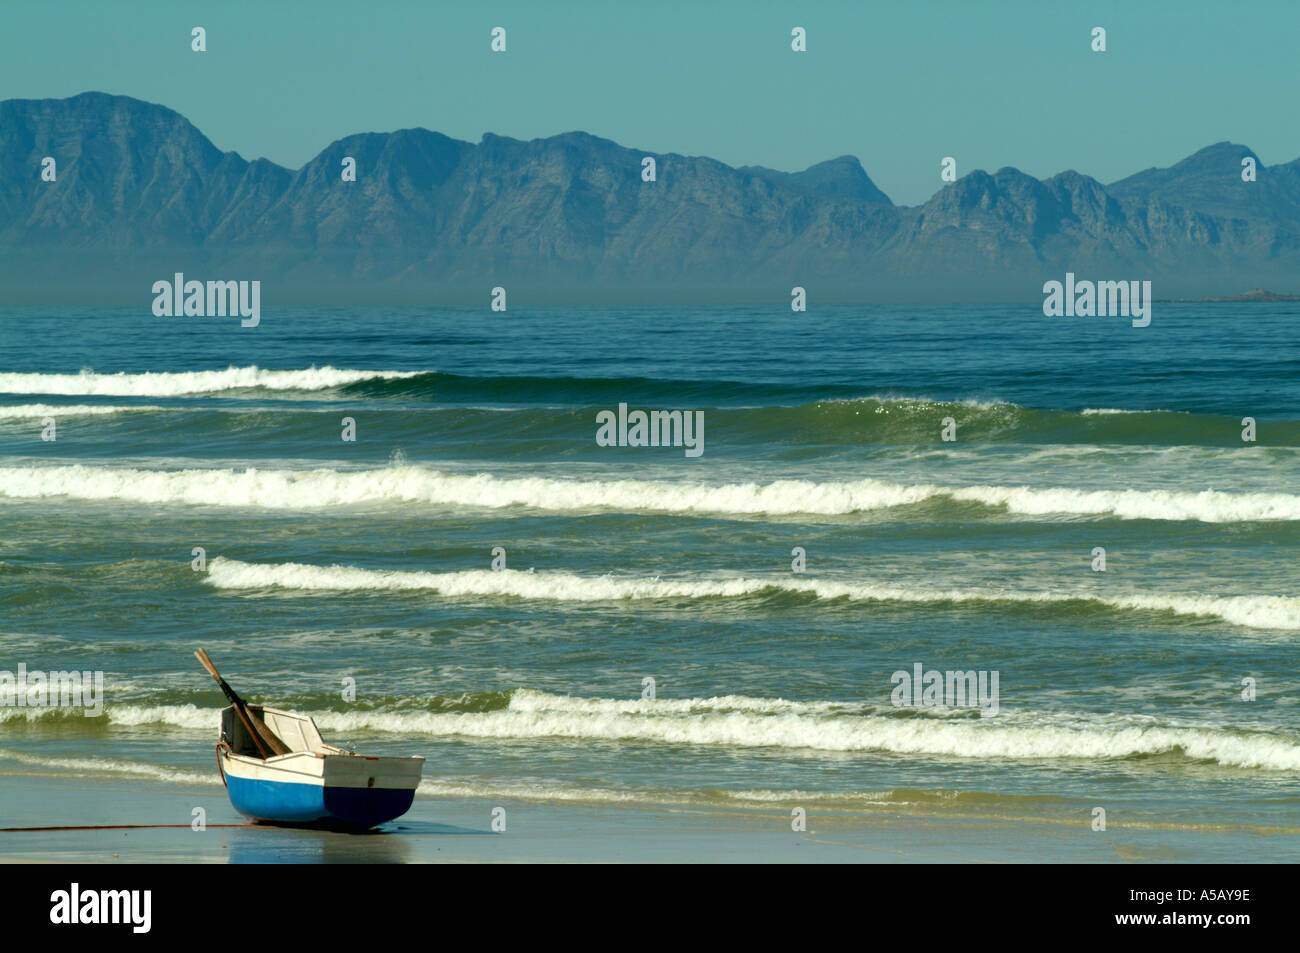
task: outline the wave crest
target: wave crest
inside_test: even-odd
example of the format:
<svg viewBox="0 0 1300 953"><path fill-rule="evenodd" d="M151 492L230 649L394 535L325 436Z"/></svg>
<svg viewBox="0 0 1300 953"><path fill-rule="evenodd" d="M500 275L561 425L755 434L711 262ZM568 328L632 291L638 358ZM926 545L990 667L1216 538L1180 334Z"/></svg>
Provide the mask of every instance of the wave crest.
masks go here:
<svg viewBox="0 0 1300 953"><path fill-rule="evenodd" d="M949 759L1072 760L1128 760L1158 757L1213 763L1229 768L1286 771L1300 770L1300 739L1258 730L1162 723L1150 716L1093 715L1005 710L994 718L947 717L953 710L895 709L883 704L808 702L738 696L651 701L563 696L522 688L514 690L506 708L475 712L318 711L310 713L326 737L369 732L423 737L519 741L561 739L579 743L602 742L656 743L753 749L769 748L869 754L873 752ZM188 706L124 706L106 709L111 725L163 724L207 733L215 730L219 711Z"/></svg>
<svg viewBox="0 0 1300 953"><path fill-rule="evenodd" d="M1277 596L1211 596L1195 594L1140 593L1104 594L1086 591L1026 591L940 587L909 587L782 576L709 579L673 579L583 575L561 572L471 570L444 572L377 570L343 566L318 566L298 563L258 564L218 557L209 562L205 581L216 588L232 590L281 589L341 591L430 591L448 597L500 597L571 602L737 598L768 593L802 594L825 600L948 604L979 603L1032 605L1083 602L1113 609L1170 612L1178 615L1214 617L1245 628L1300 630L1300 598Z"/></svg>
<svg viewBox="0 0 1300 953"><path fill-rule="evenodd" d="M171 397L255 388L276 391L314 391L334 388L369 380L391 380L417 376L418 372L337 369L331 366L294 370L270 370L251 365L244 367L231 366L224 370L182 372L102 373L87 370L77 374L43 373L0 373L0 393L117 396Z"/></svg>
<svg viewBox="0 0 1300 953"><path fill-rule="evenodd" d="M525 507L554 511L612 511L786 517L802 515L846 515L937 501L975 504L1025 516L1065 515L1211 522L1300 521L1300 495L1285 493L1230 493L1221 491L1113 490L1029 486L905 484L869 479L850 481L779 480L767 483L710 484L697 481L569 479L462 474L409 465L366 470L306 469L210 469L156 470L75 464L32 467L0 467L0 496L37 499L63 496L80 499L279 509L300 509L381 502L490 508Z"/></svg>

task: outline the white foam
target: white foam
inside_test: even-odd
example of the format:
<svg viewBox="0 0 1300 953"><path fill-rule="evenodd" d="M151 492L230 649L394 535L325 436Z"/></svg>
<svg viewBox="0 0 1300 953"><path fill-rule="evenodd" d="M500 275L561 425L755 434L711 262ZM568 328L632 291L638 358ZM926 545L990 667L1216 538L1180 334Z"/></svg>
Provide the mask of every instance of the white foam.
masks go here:
<svg viewBox="0 0 1300 953"><path fill-rule="evenodd" d="M0 496L15 498L68 498L282 509L302 509L377 502L495 508L520 506L553 511L605 510L785 517L804 514L846 515L943 499L975 503L1033 517L1052 514L1214 522L1300 520L1300 495L1285 493L1228 493L1220 491L1104 490L1030 486L903 484L875 480L837 481L780 480L768 483L708 484L696 481L561 479L534 477L499 478L489 474L460 474L405 464L366 470L306 469L210 469L156 470L78 464L32 467L0 467Z"/></svg>
<svg viewBox="0 0 1300 953"><path fill-rule="evenodd" d="M165 408L153 406L70 405L26 404L22 405L0 406L0 420L34 418L103 415L132 412L150 412L166 410Z"/></svg>
<svg viewBox="0 0 1300 953"><path fill-rule="evenodd" d="M1139 409L1093 408L1086 408L1081 411L1081 415L1119 415L1136 414L1159 413L1183 413L1173 411L1158 409L1147 410Z"/></svg>
<svg viewBox="0 0 1300 953"><path fill-rule="evenodd" d="M653 701L571 697L518 688L506 708L484 712L444 713L378 710L310 713L328 740L371 732L438 738L635 742L747 748L799 749L834 752L878 752L943 758L1060 759L1102 760L1161 755L1211 762L1227 767L1281 771L1300 771L1300 739L1263 730L1162 723L1151 716L1062 714L1007 710L992 718L971 718L966 711L938 710L939 717L916 717L922 710L904 711L862 704L825 701L805 702L737 696ZM218 725L218 710L183 706L124 706L111 706L105 713L115 725L164 724L207 735Z"/></svg>
<svg viewBox="0 0 1300 953"><path fill-rule="evenodd" d="M81 776L92 775L109 775L150 778L175 783L212 785L221 783L216 773L206 774L144 763L97 758L62 758L33 755L0 748L0 760L7 760L32 766L48 768Z"/></svg>
<svg viewBox="0 0 1300 953"><path fill-rule="evenodd" d="M887 413L894 408L909 410L928 410L951 406L962 406L983 411L994 410L1023 410L1024 408L1016 404L998 399L981 400L973 398L954 400L940 400L927 397L891 397L876 395L851 398L827 398L816 403L828 405L847 405L873 403L880 405L874 413Z"/></svg>
<svg viewBox="0 0 1300 953"><path fill-rule="evenodd" d="M1045 718L934 719L805 712L796 706L759 713L732 708L710 711L707 700L692 700L690 712L651 702L635 703L611 699L570 699L546 695L543 706L536 703L541 693L519 690L506 710L476 713L382 715L378 713L337 715L337 728L364 728L477 738L629 741L751 748L763 747L844 752L881 752L958 758L1055 759L1109 759L1171 753L1232 767L1287 771L1300 770L1300 743L1260 732L1244 732L1188 726L1171 727L1113 716L1107 721L1087 722Z"/></svg>
<svg viewBox="0 0 1300 953"><path fill-rule="evenodd" d="M1193 594L1143 593L1100 594L1090 591L1030 591L889 585L787 576L704 579L663 579L659 577L591 576L560 572L470 570L442 573L402 570L375 570L343 566L317 566L297 563L257 564L217 557L209 561L205 582L219 589L251 590L272 588L347 591L431 591L447 597L496 597L573 602L734 598L765 592L807 593L821 599L847 599L853 601L919 603L990 603L1050 604L1082 601L1117 609L1164 611L1186 616L1215 617L1247 628L1300 630L1300 598L1277 596L1212 596Z"/></svg>
<svg viewBox="0 0 1300 953"><path fill-rule="evenodd" d="M608 787L583 788L532 779L510 782L423 778L417 789L418 796L479 799L487 797L558 802L687 804L706 802L754 806L795 802L828 802L850 804L892 801L891 807L906 804L895 800L891 791L848 791L823 793L807 791L739 790L689 791ZM217 768L205 773L140 762L92 758L51 757L0 749L0 761L9 761L81 777L116 777L149 778L171 783L215 786L221 784Z"/></svg>
<svg viewBox="0 0 1300 953"><path fill-rule="evenodd" d="M91 720L85 713L85 709L55 706L18 707L14 706L0 706L0 724L11 721L39 722L45 720L69 719L74 726L84 720L88 723L99 722L101 718L113 726L133 727L145 725L160 725L190 729L200 729L214 732L219 720L218 709L199 709L193 705L147 706L128 705L105 705L103 715Z"/></svg>
<svg viewBox="0 0 1300 953"><path fill-rule="evenodd" d="M1268 521L1289 521L1300 519L1300 495L1281 493L1245 493L1235 494L1211 490L1196 492L1156 490L1086 490L1070 488L1044 488L996 486L943 487L938 491L958 501L971 501L1025 515L1067 514L1097 516L1111 516L1127 519L1189 520L1208 522Z"/></svg>
<svg viewBox="0 0 1300 953"><path fill-rule="evenodd" d="M670 804L690 805L697 804L727 805L743 808L764 808L773 804L810 803L839 807L861 807L871 804L895 807L910 806L913 802L898 798L895 791L843 791L821 792L797 790L736 789L680 790L606 787L576 787L535 780L515 782L479 782L467 780L422 779L416 793L428 797L493 798L559 802Z"/></svg>
<svg viewBox="0 0 1300 953"><path fill-rule="evenodd" d="M308 391L332 388L370 379L396 379L417 376L420 372L339 369L329 366L295 370L267 370L256 366L238 367L231 366L224 370L185 372L160 372L99 374L89 370L76 374L0 373L0 393L167 397L218 392L237 389L258 388L279 391L299 390Z"/></svg>

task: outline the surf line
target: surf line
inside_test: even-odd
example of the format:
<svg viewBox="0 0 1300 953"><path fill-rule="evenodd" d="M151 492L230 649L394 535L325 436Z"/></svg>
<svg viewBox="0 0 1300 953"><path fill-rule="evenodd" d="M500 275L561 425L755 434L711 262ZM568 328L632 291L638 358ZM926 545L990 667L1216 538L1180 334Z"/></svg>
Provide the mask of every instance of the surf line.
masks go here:
<svg viewBox="0 0 1300 953"><path fill-rule="evenodd" d="M39 832L85 830L151 829L176 828L190 829L192 824L130 824L126 825L104 825L58 826L12 827L0 828L0 832ZM250 823L206 824L206 828L231 828L250 827L255 826Z"/></svg>

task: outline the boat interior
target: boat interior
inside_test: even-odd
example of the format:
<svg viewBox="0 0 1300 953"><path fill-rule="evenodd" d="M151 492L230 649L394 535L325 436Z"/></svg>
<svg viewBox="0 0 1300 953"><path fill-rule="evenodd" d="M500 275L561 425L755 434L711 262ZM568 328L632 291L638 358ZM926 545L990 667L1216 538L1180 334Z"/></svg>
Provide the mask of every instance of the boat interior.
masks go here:
<svg viewBox="0 0 1300 953"><path fill-rule="evenodd" d="M293 753L310 753L320 755L345 755L351 753L323 741L312 719L306 716L257 705L248 705L248 710L262 719L268 729ZM222 710L221 740L230 747L232 753L241 756L260 759L262 755L253 739L232 706Z"/></svg>

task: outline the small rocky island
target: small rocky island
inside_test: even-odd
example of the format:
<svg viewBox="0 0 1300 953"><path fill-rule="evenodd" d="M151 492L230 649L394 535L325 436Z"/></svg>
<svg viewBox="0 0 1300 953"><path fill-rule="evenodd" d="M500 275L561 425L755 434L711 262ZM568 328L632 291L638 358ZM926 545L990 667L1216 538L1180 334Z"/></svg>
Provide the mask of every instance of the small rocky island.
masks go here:
<svg viewBox="0 0 1300 953"><path fill-rule="evenodd" d="M1254 289L1242 294L1230 296L1192 299L1199 302L1289 302L1300 301L1300 295L1292 295L1280 294L1263 289Z"/></svg>

